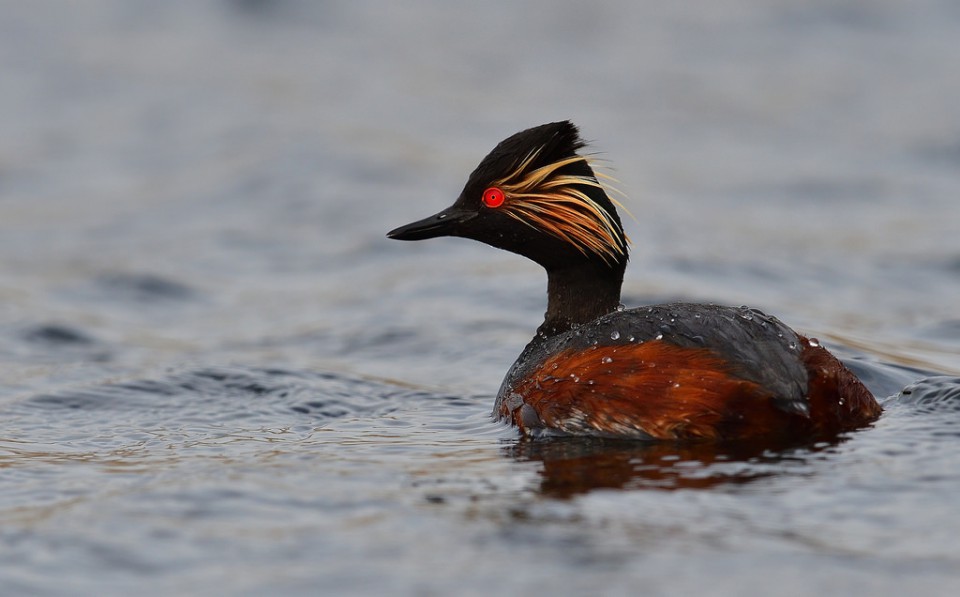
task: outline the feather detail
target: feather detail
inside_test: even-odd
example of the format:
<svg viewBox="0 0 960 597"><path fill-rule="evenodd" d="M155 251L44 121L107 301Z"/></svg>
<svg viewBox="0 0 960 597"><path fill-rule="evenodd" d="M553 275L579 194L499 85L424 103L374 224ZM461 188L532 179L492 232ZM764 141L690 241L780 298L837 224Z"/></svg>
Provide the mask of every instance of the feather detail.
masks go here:
<svg viewBox="0 0 960 597"><path fill-rule="evenodd" d="M620 225L607 210L592 199L584 187L596 188L605 192L609 189L599 179L612 180L608 175L584 175L560 173L564 168L576 164L592 166L590 158L576 155L527 171L537 158L542 148L530 152L506 177L493 183L507 196L502 208L511 218L549 234L576 247L583 254L595 254L609 264L624 257L629 242ZM610 198L612 202L621 207L620 203Z"/></svg>

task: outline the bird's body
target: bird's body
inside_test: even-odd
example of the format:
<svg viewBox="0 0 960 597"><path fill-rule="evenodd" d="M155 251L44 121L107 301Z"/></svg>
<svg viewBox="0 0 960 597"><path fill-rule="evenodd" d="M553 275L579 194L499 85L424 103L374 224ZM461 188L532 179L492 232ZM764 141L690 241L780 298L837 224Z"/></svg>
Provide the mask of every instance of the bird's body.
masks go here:
<svg viewBox="0 0 960 597"><path fill-rule="evenodd" d="M777 320L754 309L680 303L614 311L568 332L534 339L506 375L494 408L495 416L512 422L530 436L555 433L645 439L733 439L791 435L796 437L828 434L867 423L875 417L874 399L853 374L815 340L806 339Z"/></svg>
<svg viewBox="0 0 960 597"><path fill-rule="evenodd" d="M457 203L439 214L390 232L392 238L415 240L445 235L471 238L527 256L542 265L548 272L548 306L544 322L504 379L495 403L494 416L511 422L528 435L566 434L653 440L728 440L763 437L822 436L867 425L881 414L880 406L854 374L815 341L803 337L775 319L753 309L682 303L627 309L620 307L620 291L627 258L627 240L614 206L586 159L577 152L584 146L575 127L567 121L524 130L499 144L471 175Z"/></svg>

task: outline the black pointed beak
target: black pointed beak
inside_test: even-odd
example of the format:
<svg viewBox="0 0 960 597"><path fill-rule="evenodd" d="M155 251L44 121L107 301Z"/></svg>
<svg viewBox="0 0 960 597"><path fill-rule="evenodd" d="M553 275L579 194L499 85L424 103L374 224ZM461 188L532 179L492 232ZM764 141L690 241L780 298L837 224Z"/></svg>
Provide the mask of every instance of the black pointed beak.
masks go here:
<svg viewBox="0 0 960 597"><path fill-rule="evenodd" d="M392 230L387 234L387 238L402 240L420 240L444 236L455 236L458 228L462 224L480 215L475 211L465 210L456 206L451 206L437 214Z"/></svg>

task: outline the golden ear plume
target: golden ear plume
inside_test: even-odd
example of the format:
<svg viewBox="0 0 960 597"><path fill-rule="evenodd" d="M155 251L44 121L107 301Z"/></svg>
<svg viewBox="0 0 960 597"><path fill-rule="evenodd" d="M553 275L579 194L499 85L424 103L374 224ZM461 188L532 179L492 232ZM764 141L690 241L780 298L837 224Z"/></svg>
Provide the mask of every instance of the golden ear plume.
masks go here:
<svg viewBox="0 0 960 597"><path fill-rule="evenodd" d="M592 199L582 187L594 187L606 192L609 188L599 182L598 178L613 179L603 174L593 176L556 173L567 166L580 162L593 166L589 158L577 155L525 172L540 153L538 148L520 162L509 175L494 183L507 196L502 208L510 217L573 245L583 254L593 253L609 264L625 256L625 247L629 240L618 223L609 212ZM620 203L610 198L613 203L622 208Z"/></svg>

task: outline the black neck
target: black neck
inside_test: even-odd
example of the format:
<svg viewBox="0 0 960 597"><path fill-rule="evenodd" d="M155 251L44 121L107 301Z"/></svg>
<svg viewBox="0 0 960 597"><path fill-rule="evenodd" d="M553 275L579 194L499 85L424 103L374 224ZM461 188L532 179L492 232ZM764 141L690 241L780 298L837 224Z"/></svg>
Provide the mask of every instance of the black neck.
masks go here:
<svg viewBox="0 0 960 597"><path fill-rule="evenodd" d="M548 270L548 306L545 316L545 320L538 330L540 336L550 336L567 331L577 326L587 323L616 310L620 303L620 295L625 263L612 267L591 262L565 268Z"/></svg>

